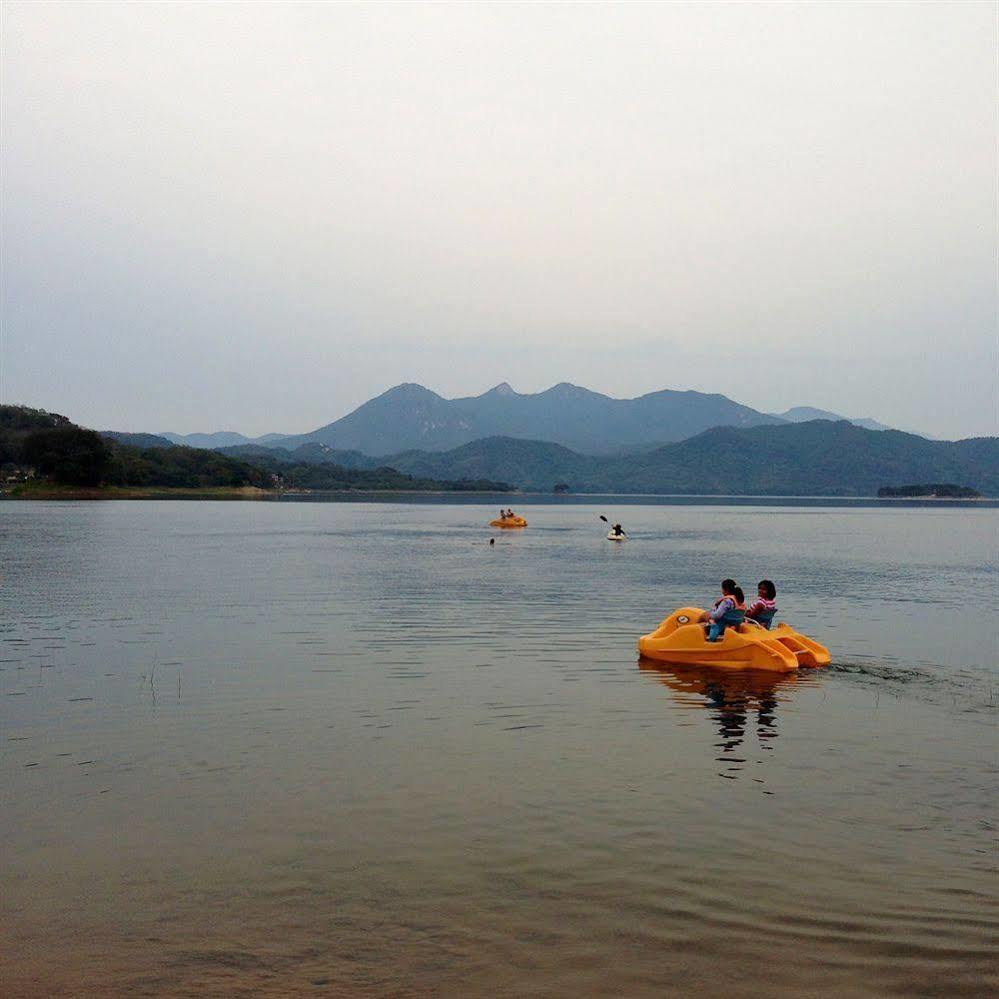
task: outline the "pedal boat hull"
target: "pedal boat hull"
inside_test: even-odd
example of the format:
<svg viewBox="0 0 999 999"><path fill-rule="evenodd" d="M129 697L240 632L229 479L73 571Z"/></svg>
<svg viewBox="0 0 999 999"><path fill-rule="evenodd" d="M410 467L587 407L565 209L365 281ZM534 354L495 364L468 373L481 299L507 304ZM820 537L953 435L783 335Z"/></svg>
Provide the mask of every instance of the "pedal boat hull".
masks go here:
<svg viewBox="0 0 999 999"><path fill-rule="evenodd" d="M707 642L705 627L697 622L703 611L699 608L685 607L677 610L664 619L657 629L638 640L638 650L644 658L670 663L708 666L731 669L750 669L777 672L793 672L801 667L814 668L828 665L832 659L828 649L784 623L767 630L750 622L727 629L716 642Z"/></svg>

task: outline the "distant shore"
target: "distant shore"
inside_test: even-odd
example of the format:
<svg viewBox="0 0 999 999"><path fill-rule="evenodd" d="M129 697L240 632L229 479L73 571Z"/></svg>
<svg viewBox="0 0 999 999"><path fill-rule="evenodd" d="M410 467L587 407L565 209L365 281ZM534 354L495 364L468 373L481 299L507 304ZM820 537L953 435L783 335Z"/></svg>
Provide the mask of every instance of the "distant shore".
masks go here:
<svg viewBox="0 0 999 999"><path fill-rule="evenodd" d="M728 499L741 501L808 500L861 501L879 504L888 503L996 504L997 498L988 496L961 498L930 496L899 497L812 495L650 493L572 493L554 495L548 492L436 490L362 489L317 490L291 489L272 490L249 486L188 488L179 487L131 486L80 487L45 483L24 483L0 491L0 500L161 500L278 501L285 498L328 497L369 497L414 496L437 497L511 496L530 502L542 498L550 502L584 502L590 498L612 498L624 502L646 498L719 501Z"/></svg>
<svg viewBox="0 0 999 999"><path fill-rule="evenodd" d="M30 483L17 485L0 493L1 498L15 500L93 500L190 499L250 500L268 499L277 496L277 492L250 486L236 487L173 488L169 487L117 486L86 487L61 485L49 483Z"/></svg>
<svg viewBox="0 0 999 999"><path fill-rule="evenodd" d="M479 495L483 496L518 495L513 493L491 491L439 490L360 489L338 490L312 490L292 489L270 490L251 486L235 487L207 487L199 488L140 486L111 486L91 487L69 486L47 483L28 483L15 486L8 490L0 490L0 499L22 500L161 500L165 499L274 501L286 497L350 495L369 496L414 495L434 496Z"/></svg>

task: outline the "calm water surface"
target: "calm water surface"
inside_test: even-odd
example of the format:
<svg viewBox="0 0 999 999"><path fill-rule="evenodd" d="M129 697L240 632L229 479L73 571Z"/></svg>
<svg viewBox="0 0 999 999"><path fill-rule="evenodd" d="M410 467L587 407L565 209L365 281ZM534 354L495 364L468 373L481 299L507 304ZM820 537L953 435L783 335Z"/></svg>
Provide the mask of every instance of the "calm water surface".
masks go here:
<svg viewBox="0 0 999 999"><path fill-rule="evenodd" d="M0 844L0 991L7 996L37 995L980 996L996 988L997 535L995 508L870 508L758 505L527 505L527 532L490 532L493 505L423 503L0 503ZM677 605L706 603L727 574L751 585L764 574L777 580L782 617L832 648L833 668L786 677L639 666L634 641ZM631 541L609 544L599 512L623 521Z"/></svg>

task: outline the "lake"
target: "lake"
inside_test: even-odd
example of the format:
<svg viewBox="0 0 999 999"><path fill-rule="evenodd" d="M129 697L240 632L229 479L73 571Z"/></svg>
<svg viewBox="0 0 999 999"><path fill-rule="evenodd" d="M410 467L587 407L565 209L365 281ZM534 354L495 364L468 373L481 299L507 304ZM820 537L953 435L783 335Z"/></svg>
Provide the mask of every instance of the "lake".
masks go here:
<svg viewBox="0 0 999 999"><path fill-rule="evenodd" d="M0 990L6 996L263 996L984 996L994 992L999 921L996 850L998 508L987 505L582 500L516 505L531 527L504 533L486 526L510 497L484 501L0 503L0 832L4 869L0 916ZM761 576L776 580L781 617L832 649L833 666L790 676L640 666L634 642L677 605L707 605L730 574L751 594ZM610 544L600 513L625 524L630 541Z"/></svg>

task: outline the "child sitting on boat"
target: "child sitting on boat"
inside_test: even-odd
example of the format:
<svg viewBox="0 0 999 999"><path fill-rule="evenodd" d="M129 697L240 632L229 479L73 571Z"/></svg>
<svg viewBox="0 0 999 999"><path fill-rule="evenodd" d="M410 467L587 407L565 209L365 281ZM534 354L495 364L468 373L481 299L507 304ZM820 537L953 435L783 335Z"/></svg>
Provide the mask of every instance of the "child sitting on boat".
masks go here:
<svg viewBox="0 0 999 999"><path fill-rule="evenodd" d="M772 622L777 610L775 599L776 595L776 588L773 581L764 579L758 583L758 597L746 611L746 619L755 621L766 629L770 629Z"/></svg>
<svg viewBox="0 0 999 999"><path fill-rule="evenodd" d="M707 630L706 639L710 642L717 641L724 633L726 628L742 624L745 619L744 593L732 578L727 578L721 582L722 596L716 601L712 610L702 614L701 619Z"/></svg>

